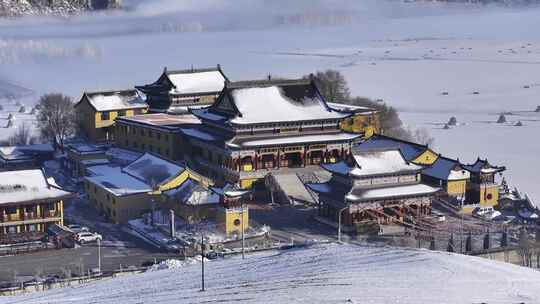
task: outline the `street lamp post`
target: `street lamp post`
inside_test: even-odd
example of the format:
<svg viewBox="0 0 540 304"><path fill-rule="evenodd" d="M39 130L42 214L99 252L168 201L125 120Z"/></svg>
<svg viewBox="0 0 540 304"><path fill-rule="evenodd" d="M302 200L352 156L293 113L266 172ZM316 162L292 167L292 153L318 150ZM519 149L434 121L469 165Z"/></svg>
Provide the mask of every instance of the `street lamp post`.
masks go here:
<svg viewBox="0 0 540 304"><path fill-rule="evenodd" d="M245 236L244 231L245 227L244 222L245 217L244 216L244 205L242 202L241 221L241 229L242 247L242 259L245 259Z"/></svg>
<svg viewBox="0 0 540 304"><path fill-rule="evenodd" d="M101 273L101 239L99 238L97 238L98 252L98 268L100 275Z"/></svg>
<svg viewBox="0 0 540 304"><path fill-rule="evenodd" d="M204 292L205 290L205 285L204 268L204 258L205 260L204 251L204 235L202 232L201 237L201 291Z"/></svg>
<svg viewBox="0 0 540 304"><path fill-rule="evenodd" d="M339 210L338 215L338 242L341 243L341 229L342 223L341 225L342 219L341 221L343 211L347 210L349 207L349 205L346 206Z"/></svg>

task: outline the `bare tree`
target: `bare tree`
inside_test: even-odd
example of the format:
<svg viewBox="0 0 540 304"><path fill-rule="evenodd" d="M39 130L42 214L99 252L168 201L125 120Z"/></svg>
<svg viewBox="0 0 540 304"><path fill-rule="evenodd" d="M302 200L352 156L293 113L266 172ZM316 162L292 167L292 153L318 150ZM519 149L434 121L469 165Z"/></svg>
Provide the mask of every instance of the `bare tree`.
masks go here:
<svg viewBox="0 0 540 304"><path fill-rule="evenodd" d="M10 136L8 140L10 145L26 145L32 143L31 130L30 126L25 122L24 121L17 129L14 133L14 134Z"/></svg>
<svg viewBox="0 0 540 304"><path fill-rule="evenodd" d="M349 100L350 96L349 88L344 76L338 71L334 70L327 70L323 72L318 72L314 75L318 89L325 99L329 102L346 102Z"/></svg>
<svg viewBox="0 0 540 304"><path fill-rule="evenodd" d="M414 135L413 136L416 142L417 142L424 145L431 145L434 143L434 139L430 134L428 130L424 128L419 128L414 131Z"/></svg>
<svg viewBox="0 0 540 304"><path fill-rule="evenodd" d="M39 99L39 110L37 114L37 121L42 137L52 141L55 147L60 149L63 153L65 140L75 132L76 118L75 111L74 111L72 99L59 93L45 94Z"/></svg>

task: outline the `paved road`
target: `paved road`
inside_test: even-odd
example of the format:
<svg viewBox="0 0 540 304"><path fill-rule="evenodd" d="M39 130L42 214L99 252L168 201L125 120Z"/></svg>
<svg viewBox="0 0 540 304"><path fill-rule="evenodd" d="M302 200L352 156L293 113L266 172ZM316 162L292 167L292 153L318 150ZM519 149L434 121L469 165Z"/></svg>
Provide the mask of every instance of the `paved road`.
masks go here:
<svg viewBox="0 0 540 304"><path fill-rule="evenodd" d="M88 205L83 201L75 200L66 203L66 218L88 227L93 231L100 233L104 239L101 246L102 262L102 271L109 271L130 266L139 266L146 261L151 261L155 258L159 260L174 256L161 253L152 246L122 230L122 226L109 223L97 213L95 209ZM13 256L0 257L0 281L13 281L14 277L21 276L27 277L39 274L62 274L71 271L72 275L77 275L82 271L98 267L98 252L97 243L92 243L72 249L51 250Z"/></svg>

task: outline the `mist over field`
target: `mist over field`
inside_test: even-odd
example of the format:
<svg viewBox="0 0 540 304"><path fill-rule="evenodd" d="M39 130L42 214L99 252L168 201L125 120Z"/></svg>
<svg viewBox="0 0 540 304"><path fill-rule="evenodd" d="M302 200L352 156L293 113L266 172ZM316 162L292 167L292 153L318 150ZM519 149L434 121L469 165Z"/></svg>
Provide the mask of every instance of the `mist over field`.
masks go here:
<svg viewBox="0 0 540 304"><path fill-rule="evenodd" d="M213 0L191 1L165 0L124 0L124 10L97 12L68 18L50 17L30 17L0 20L0 95L23 95L26 103L35 102L40 95L47 92L63 92L78 99L84 90L122 89L155 81L165 67L175 69L221 65L231 80L263 78L270 74L283 77L296 77L327 68L340 70L347 78L353 94L382 100L400 109L407 124L428 129L434 134L439 152L468 161L474 161L478 156L487 157L494 163L508 166L510 179L526 192L540 200L540 194L532 177L540 169L537 163L530 163L540 151L540 144L529 141L537 136L540 118L531 114L510 116L512 122L523 121L524 127L491 124L500 112L533 111L540 103L540 31L540 9L535 7L525 8L506 8L465 4L419 3L373 0L359 1L345 0L329 1L242 0L236 1ZM462 124L451 130L442 130L440 125L455 115Z"/></svg>

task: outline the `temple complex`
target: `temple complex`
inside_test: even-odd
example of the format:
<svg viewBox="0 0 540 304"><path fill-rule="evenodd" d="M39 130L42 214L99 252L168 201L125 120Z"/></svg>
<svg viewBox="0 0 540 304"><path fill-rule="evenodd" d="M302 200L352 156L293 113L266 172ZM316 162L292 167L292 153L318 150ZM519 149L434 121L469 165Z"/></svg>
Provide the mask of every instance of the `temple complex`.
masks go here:
<svg viewBox="0 0 540 304"><path fill-rule="evenodd" d="M150 84L135 87L146 95L151 112L159 113L183 114L188 113L188 107L203 107L213 104L222 90L227 78L219 66L212 68L177 70L168 70L166 67L158 80Z"/></svg>
<svg viewBox="0 0 540 304"><path fill-rule="evenodd" d="M355 151L346 158L336 163L321 164L324 169L332 173L332 177L328 182L306 184L310 189L318 193L320 201L319 216L336 223L340 222L351 230L360 233L365 232L366 227L378 227L385 224L397 223L412 226L423 217L430 214L432 201L440 189L422 183L420 174L422 167L411 163L405 160L400 150L396 149L389 150Z"/></svg>
<svg viewBox="0 0 540 304"><path fill-rule="evenodd" d="M210 107L198 109L191 109L191 113L202 121L202 125L180 128L190 145L191 151L187 152L191 162L196 163L202 173L207 175L217 181L239 183L242 188L249 188L256 181L265 177L268 173L285 168L316 166L322 163L332 163L338 161L350 153L353 142L361 138L361 134L342 131L340 127L342 120L350 117L351 113L339 111L328 106L312 79L298 79L296 80L274 80L231 82L226 84L217 101Z"/></svg>

